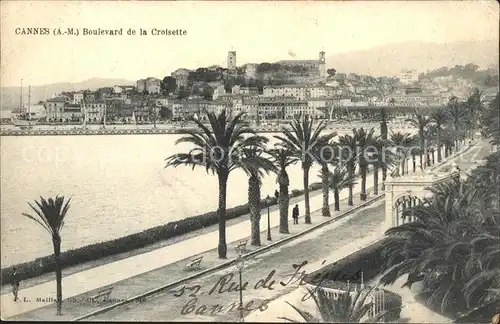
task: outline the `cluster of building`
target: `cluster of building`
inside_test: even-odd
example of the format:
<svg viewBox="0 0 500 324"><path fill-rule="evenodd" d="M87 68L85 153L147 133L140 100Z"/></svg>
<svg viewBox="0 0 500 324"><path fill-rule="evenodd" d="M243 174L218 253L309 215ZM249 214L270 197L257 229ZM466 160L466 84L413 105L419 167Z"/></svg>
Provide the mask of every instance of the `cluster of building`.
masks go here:
<svg viewBox="0 0 500 324"><path fill-rule="evenodd" d="M213 88L212 101L200 96L192 95L184 99L177 99L175 95L162 94L162 80L151 77L137 81L135 86L116 86L93 91L89 90L63 93L45 102L46 116L47 121L100 123L104 120L113 121L148 121L161 117L179 121L196 114L202 118L201 111L218 112L225 109L231 114L244 112L249 120L284 119L291 119L297 116L305 115L315 118L326 118L328 109L334 108L396 106L403 107L438 106L446 103L451 96L458 96L440 80L420 84L417 72L413 70L403 70L399 78L376 78L349 73L327 73L324 52L320 52L317 60L286 60L273 63L281 66L300 67L304 73L290 73L291 84L281 85L267 85L260 88L235 85L228 94L222 80L208 84ZM174 71L171 76L176 82L177 87L188 87L190 73L194 71L182 68ZM248 79L257 77L259 64L250 63L239 68ZM227 58L227 70L230 74L237 69L236 60L236 52L230 51Z"/></svg>

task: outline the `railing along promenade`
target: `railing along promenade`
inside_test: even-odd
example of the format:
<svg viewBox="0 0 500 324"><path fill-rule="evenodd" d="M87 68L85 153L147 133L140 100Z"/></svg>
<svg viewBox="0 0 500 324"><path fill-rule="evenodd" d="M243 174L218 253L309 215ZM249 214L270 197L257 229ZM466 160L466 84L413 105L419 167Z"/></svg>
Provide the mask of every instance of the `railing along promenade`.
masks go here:
<svg viewBox="0 0 500 324"><path fill-rule="evenodd" d="M118 129L111 128L93 129L40 129L0 129L0 136L46 136L69 135L130 135L153 134L178 134L181 129L196 129L193 127L180 127L176 128L165 129L157 128ZM279 132L282 127L267 127L257 129L258 132L267 133Z"/></svg>

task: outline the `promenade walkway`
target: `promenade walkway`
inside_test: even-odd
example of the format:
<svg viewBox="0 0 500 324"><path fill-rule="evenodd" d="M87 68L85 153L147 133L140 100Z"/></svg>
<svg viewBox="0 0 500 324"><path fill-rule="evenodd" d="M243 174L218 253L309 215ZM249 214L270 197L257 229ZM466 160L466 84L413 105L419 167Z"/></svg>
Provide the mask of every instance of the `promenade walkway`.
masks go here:
<svg viewBox="0 0 500 324"><path fill-rule="evenodd" d="M66 299L87 293L119 282L129 278L144 274L171 264L179 263L177 267L182 269L184 262L178 262L196 255L203 254L218 247L218 232L214 231L202 235L190 238L162 248L76 273L63 278L63 296L65 300L63 304L63 311L66 315L59 318L68 320L84 314L76 314L66 313L68 308L75 308ZM47 306L53 304L52 300L36 300L43 298L55 298L56 281L51 281L23 289L19 293L21 301L13 303L12 294L2 294L1 299L1 318L6 319L21 314L42 308L47 309ZM248 239L250 232L250 221L248 220L227 227L228 258L236 257L232 247L237 242L244 239ZM272 231L274 238L279 237L277 227L279 223L279 210L270 213ZM125 295L119 294L121 298L128 298L150 290L139 285L133 289L128 289ZM311 211L320 209L322 205L322 195L317 195L310 198ZM261 230L267 229L267 210L262 210ZM157 279L157 286L171 282L176 280L167 276ZM207 265L221 264L220 260L214 258L206 261ZM315 224L326 219L315 215L311 220ZM359 195L360 187L359 182L354 189L355 195ZM103 306L91 305L88 313ZM302 212L306 209L302 200L298 205ZM372 185L373 177L368 177L367 183L368 188ZM341 194L341 199L345 199L349 191L345 190ZM301 224L299 229L304 230L312 225ZM51 312L55 315L55 305L51 305ZM265 235L262 235L263 246L265 243ZM36 319L48 319L44 315ZM299 221L303 224L303 215ZM114 292L120 289L116 286ZM294 225L290 225L291 230ZM186 277L186 272L182 275Z"/></svg>
<svg viewBox="0 0 500 324"><path fill-rule="evenodd" d="M69 298L113 284L121 281L194 256L217 248L218 242L218 231L213 231L199 236L193 237L165 247L93 268L79 272L63 277L62 285L63 289L63 298ZM55 279L38 285L19 290L20 302L14 302L11 293L3 294L1 298L1 318L7 318L52 304L53 301L36 301L37 299L50 297L55 298L56 294L56 288ZM247 220L227 227L226 232L227 244L234 243L249 238L251 231L251 222ZM322 194L310 197L311 212L322 208ZM270 223L274 233L279 225L279 210L270 212ZM267 229L267 209L262 209L260 225L261 229ZM305 203L304 200L297 202L301 213L305 211ZM354 188L354 194L359 196L360 188L360 182ZM343 190L340 195L340 199L347 198L348 190ZM371 187L373 183L373 176L367 179L367 187ZM320 219L312 217L312 223L317 224ZM228 258L235 253L228 248ZM304 215L298 218L300 223L304 223ZM262 235L261 240L264 244L266 236ZM26 299L31 302L21 302ZM134 293L130 297L138 293Z"/></svg>

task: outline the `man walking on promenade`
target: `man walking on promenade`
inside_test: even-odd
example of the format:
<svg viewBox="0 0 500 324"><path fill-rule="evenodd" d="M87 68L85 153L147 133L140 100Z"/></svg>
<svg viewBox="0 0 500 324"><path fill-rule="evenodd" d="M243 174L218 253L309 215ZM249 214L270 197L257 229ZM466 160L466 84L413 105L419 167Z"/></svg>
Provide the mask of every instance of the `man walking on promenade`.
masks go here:
<svg viewBox="0 0 500 324"><path fill-rule="evenodd" d="M14 295L14 301L17 301L18 299L19 281L17 271L15 267L13 269L13 274L12 291Z"/></svg>
<svg viewBox="0 0 500 324"><path fill-rule="evenodd" d="M297 203L293 209L292 213L292 217L294 222L294 224L298 224L299 210L298 204Z"/></svg>
<svg viewBox="0 0 500 324"><path fill-rule="evenodd" d="M276 201L278 201L279 195L278 189L277 191L276 189L274 195L276 199Z"/></svg>

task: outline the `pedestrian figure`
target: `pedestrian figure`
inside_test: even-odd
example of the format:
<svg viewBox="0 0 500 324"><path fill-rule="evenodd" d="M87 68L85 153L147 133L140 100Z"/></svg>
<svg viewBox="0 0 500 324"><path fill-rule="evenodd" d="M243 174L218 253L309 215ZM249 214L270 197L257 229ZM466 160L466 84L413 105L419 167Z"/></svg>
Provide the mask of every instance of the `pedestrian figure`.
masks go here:
<svg viewBox="0 0 500 324"><path fill-rule="evenodd" d="M279 195L278 189L277 191L276 189L274 195L276 199L276 201L278 201Z"/></svg>
<svg viewBox="0 0 500 324"><path fill-rule="evenodd" d="M13 275L12 290L14 297L14 301L17 301L18 299L19 281L17 271L17 270L14 266L13 271Z"/></svg>
<svg viewBox="0 0 500 324"><path fill-rule="evenodd" d="M299 210L298 204L297 203L293 209L292 214L292 215L294 223L294 224L298 224Z"/></svg>

